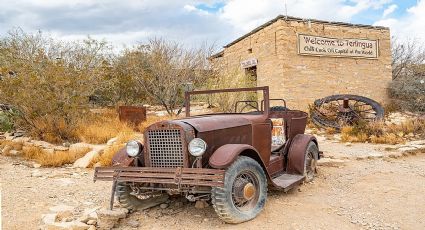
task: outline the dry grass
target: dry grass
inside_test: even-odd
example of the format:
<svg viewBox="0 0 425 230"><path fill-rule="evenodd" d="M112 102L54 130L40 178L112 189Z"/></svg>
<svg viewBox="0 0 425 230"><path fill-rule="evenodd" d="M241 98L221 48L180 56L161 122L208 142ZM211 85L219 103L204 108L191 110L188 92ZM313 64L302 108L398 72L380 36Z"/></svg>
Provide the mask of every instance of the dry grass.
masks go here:
<svg viewBox="0 0 425 230"><path fill-rule="evenodd" d="M398 144L403 143L407 140L406 136L412 136L417 135L421 136L425 135L425 119L416 119L414 120L409 120L403 123L399 124L386 124L382 122L361 123L353 126L346 126L341 129L341 137L342 141L347 142L368 142L380 144Z"/></svg>
<svg viewBox="0 0 425 230"><path fill-rule="evenodd" d="M32 147L23 147L23 158L29 160L33 160L45 167L56 167L61 166L67 164L72 164L78 159L82 157L92 149L88 148L81 148L75 151L57 151L53 154L44 152L42 148L38 147L30 146Z"/></svg>
<svg viewBox="0 0 425 230"><path fill-rule="evenodd" d="M93 116L93 117L79 123L76 132L76 134L81 141L88 143L99 144L106 143L108 140L117 136L121 133L128 132L133 132L132 127L126 123L120 121L116 114L102 114Z"/></svg>
<svg viewBox="0 0 425 230"><path fill-rule="evenodd" d="M117 140L112 146L108 146L100 156L92 161L90 165L93 165L99 162L102 166L108 166L112 165L112 158L121 148L125 147L125 145L128 141L133 139L138 138L138 137L137 133L133 132L122 132L117 135ZM172 119L168 116L159 117L155 116L148 116L147 121L143 122L136 128L142 132L144 131L146 127L150 126L150 125L160 121Z"/></svg>

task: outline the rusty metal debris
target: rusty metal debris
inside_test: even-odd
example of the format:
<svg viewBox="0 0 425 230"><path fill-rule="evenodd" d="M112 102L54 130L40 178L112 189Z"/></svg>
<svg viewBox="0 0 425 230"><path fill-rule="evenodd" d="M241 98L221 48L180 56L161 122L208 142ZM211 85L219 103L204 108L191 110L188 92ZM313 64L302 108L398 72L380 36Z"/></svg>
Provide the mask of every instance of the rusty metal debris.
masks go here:
<svg viewBox="0 0 425 230"><path fill-rule="evenodd" d="M366 97L356 95L344 94L334 95L319 99L315 101L311 109L311 120L317 125L323 127L330 127L339 130L346 125L352 125L361 122L369 122L383 119L384 115L384 109L378 102Z"/></svg>
<svg viewBox="0 0 425 230"><path fill-rule="evenodd" d="M119 109L118 114L119 112L119 117L120 121L128 122L135 125L136 126L140 124L141 122L146 121L146 108L141 106L120 106Z"/></svg>

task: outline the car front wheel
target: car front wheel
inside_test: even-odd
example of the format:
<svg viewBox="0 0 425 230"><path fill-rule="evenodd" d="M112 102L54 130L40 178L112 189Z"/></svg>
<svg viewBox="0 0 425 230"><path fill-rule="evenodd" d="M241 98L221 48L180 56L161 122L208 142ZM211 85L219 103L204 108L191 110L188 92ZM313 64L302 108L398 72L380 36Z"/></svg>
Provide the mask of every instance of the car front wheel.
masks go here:
<svg viewBox="0 0 425 230"><path fill-rule="evenodd" d="M263 209L267 198L267 180L263 169L258 162L251 158L244 156L240 156L226 171L224 181L224 187L214 187L212 190L212 201L215 211L222 220L228 223L241 223L255 218Z"/></svg>

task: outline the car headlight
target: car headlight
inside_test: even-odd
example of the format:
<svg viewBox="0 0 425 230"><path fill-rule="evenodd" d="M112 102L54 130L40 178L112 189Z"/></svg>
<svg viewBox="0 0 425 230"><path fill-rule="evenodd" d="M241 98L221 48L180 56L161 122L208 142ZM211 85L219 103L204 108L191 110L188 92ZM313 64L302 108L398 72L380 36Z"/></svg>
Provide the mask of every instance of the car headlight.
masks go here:
<svg viewBox="0 0 425 230"><path fill-rule="evenodd" d="M126 151L128 156L133 157L137 156L141 151L142 150L142 146L138 141L132 140L133 141L129 141L126 145Z"/></svg>
<svg viewBox="0 0 425 230"><path fill-rule="evenodd" d="M199 138L195 138L189 142L188 149L191 155L195 156L196 157L202 156L205 152L206 151L207 145L205 141Z"/></svg>

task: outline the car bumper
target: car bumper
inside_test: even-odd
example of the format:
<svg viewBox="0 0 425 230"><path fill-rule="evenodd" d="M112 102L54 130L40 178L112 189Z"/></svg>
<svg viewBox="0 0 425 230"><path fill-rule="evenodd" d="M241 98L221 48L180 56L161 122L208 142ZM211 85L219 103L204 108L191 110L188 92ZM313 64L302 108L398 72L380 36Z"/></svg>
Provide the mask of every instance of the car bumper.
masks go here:
<svg viewBox="0 0 425 230"><path fill-rule="evenodd" d="M145 183L162 184L182 186L196 186L219 187L224 187L224 170L199 168L163 168L141 167L95 167L94 181L132 182L139 183Z"/></svg>

